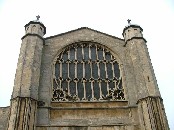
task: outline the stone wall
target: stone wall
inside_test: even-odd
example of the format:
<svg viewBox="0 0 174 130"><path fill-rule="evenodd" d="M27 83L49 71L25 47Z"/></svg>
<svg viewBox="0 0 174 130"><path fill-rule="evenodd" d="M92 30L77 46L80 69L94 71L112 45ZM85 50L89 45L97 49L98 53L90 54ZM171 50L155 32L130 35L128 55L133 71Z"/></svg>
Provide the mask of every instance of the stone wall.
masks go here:
<svg viewBox="0 0 174 130"><path fill-rule="evenodd" d="M9 106L7 107L1 107L0 110L0 130L5 130L7 127L8 120L10 107Z"/></svg>

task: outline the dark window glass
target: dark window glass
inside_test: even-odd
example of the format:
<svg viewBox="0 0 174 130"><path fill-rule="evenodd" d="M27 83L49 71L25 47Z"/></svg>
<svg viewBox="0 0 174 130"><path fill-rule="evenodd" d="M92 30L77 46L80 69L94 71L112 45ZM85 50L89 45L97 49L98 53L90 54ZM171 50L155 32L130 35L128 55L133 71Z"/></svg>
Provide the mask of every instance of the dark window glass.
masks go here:
<svg viewBox="0 0 174 130"><path fill-rule="evenodd" d="M56 68L55 71L55 76L58 77L59 77L60 73L60 64L58 63L56 63L55 68Z"/></svg>
<svg viewBox="0 0 174 130"><path fill-rule="evenodd" d="M103 60L103 51L104 50L100 49L98 51L98 58L99 60Z"/></svg>
<svg viewBox="0 0 174 130"><path fill-rule="evenodd" d="M62 57L65 62L68 58L68 52L64 52Z"/></svg>
<svg viewBox="0 0 174 130"><path fill-rule="evenodd" d="M90 80L91 74L90 64L89 63L85 63L85 76L88 80L89 78Z"/></svg>
<svg viewBox="0 0 174 130"><path fill-rule="evenodd" d="M122 90L122 79L121 79L118 86L120 90L121 88Z"/></svg>
<svg viewBox="0 0 174 130"><path fill-rule="evenodd" d="M110 83L109 81L109 87L112 91L114 89L115 83L111 81Z"/></svg>
<svg viewBox="0 0 174 130"><path fill-rule="evenodd" d="M73 97L76 93L76 87L75 82L71 81L70 84L70 92Z"/></svg>
<svg viewBox="0 0 174 130"><path fill-rule="evenodd" d="M110 79L114 78L113 77L112 64L111 63L107 63L106 66L107 66L107 70L108 78Z"/></svg>
<svg viewBox="0 0 174 130"><path fill-rule="evenodd" d="M105 65L104 63L101 63L99 64L100 68L100 76L103 80L104 79L106 78Z"/></svg>
<svg viewBox="0 0 174 130"><path fill-rule="evenodd" d="M96 48L94 47L89 48L91 49L91 57L92 61L96 60L97 59L96 54Z"/></svg>
<svg viewBox="0 0 174 130"><path fill-rule="evenodd" d="M105 96L107 95L107 83L103 81L102 80L101 85L102 94Z"/></svg>
<svg viewBox="0 0 174 130"><path fill-rule="evenodd" d="M84 59L87 60L89 59L89 48L85 47L84 48Z"/></svg>
<svg viewBox="0 0 174 130"><path fill-rule="evenodd" d="M99 78L98 77L98 68L96 63L92 63L92 67L93 71L92 69L93 77L95 79Z"/></svg>
<svg viewBox="0 0 174 130"><path fill-rule="evenodd" d="M75 50L76 49L72 48L70 50L70 59L71 61L75 59Z"/></svg>
<svg viewBox="0 0 174 130"><path fill-rule="evenodd" d="M67 63L62 63L62 75L63 79L69 78L68 77L68 67Z"/></svg>
<svg viewBox="0 0 174 130"><path fill-rule="evenodd" d="M77 89L78 87L78 96L81 100L84 96L84 88L82 82L78 82L77 85L78 85Z"/></svg>
<svg viewBox="0 0 174 130"><path fill-rule="evenodd" d="M111 60L111 56L110 52L105 52L105 56L106 60L110 61Z"/></svg>
<svg viewBox="0 0 174 130"><path fill-rule="evenodd" d="M74 79L75 77L75 64L74 63L70 63L69 66L70 67L69 70L70 71L69 75L71 79Z"/></svg>
<svg viewBox="0 0 174 130"><path fill-rule="evenodd" d="M100 95L99 83L98 82L94 82L94 89L93 87L94 91L94 94L96 99L99 99Z"/></svg>
<svg viewBox="0 0 174 130"><path fill-rule="evenodd" d="M114 63L114 67L115 75L116 77L120 77L120 73L118 64L116 63Z"/></svg>
<svg viewBox="0 0 174 130"><path fill-rule="evenodd" d="M68 87L68 83L65 81L63 81L62 84L62 89L65 91Z"/></svg>
<svg viewBox="0 0 174 130"><path fill-rule="evenodd" d="M88 97L86 97L88 101L92 98L92 96L91 83L90 82L86 82L86 96Z"/></svg>
<svg viewBox="0 0 174 130"><path fill-rule="evenodd" d="M81 63L77 64L77 75L78 79L81 79L83 76L83 65L84 64Z"/></svg>
<svg viewBox="0 0 174 130"><path fill-rule="evenodd" d="M82 54L82 47L78 47L77 50L77 60L80 61L83 59Z"/></svg>

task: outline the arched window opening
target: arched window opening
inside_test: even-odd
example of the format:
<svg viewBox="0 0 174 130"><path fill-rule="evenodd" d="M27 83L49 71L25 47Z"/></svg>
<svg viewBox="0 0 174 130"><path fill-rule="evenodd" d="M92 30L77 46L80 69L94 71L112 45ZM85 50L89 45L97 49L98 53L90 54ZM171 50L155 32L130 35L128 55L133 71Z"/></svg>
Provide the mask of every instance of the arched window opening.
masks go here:
<svg viewBox="0 0 174 130"><path fill-rule="evenodd" d="M33 25L32 28L32 33L36 33L36 25Z"/></svg>
<svg viewBox="0 0 174 130"><path fill-rule="evenodd" d="M122 79L120 75L120 71L118 63L114 57L110 52L110 51L103 46L98 44L90 43L77 43L69 46L64 49L56 58L54 63L53 86L53 96L52 101L87 101L110 100L124 100L124 93L122 85Z"/></svg>

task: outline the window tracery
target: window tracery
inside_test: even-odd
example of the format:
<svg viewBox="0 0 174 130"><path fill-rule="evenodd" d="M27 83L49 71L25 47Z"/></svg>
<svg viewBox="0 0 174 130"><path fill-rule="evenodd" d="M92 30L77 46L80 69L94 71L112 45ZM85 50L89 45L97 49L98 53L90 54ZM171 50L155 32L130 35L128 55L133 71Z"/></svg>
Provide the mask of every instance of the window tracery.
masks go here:
<svg viewBox="0 0 174 130"><path fill-rule="evenodd" d="M122 85L122 79L120 75L120 71L118 63L112 54L105 47L98 44L90 43L77 43L69 46L64 49L56 58L54 63L53 86L53 96L52 101L86 101L109 100L124 100L124 93Z"/></svg>

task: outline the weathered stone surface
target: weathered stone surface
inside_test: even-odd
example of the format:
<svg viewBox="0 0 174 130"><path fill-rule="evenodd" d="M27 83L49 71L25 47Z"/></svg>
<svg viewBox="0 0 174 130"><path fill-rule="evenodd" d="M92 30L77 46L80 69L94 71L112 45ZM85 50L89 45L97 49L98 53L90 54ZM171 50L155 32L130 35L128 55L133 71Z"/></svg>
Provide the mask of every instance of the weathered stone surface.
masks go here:
<svg viewBox="0 0 174 130"><path fill-rule="evenodd" d="M1 107L0 110L0 130L5 130L7 127L8 122L9 114L10 107Z"/></svg>
<svg viewBox="0 0 174 130"><path fill-rule="evenodd" d="M40 130L167 130L169 129L163 106L157 84L146 45L146 41L143 37L141 27L137 25L130 25L125 28L123 34L124 39L122 39L87 28L82 28L58 35L45 38L41 37L46 33L46 29L44 25L37 20L26 25L26 34L22 39L22 43L18 63L10 109L0 109L0 113L4 113L0 119L2 123L1 128L5 128L7 125L5 123L8 119L3 117L10 113L8 124L8 130L35 130L33 129ZM58 71L59 77L55 77L55 62L61 62L60 67L64 61L57 60L60 53L69 53L63 49L77 43L81 45L84 43L92 45L99 45L103 47L103 51L102 54L107 53L104 49L110 52L114 58L109 62L104 57L103 59L104 69L106 76L108 68L106 64L108 63L112 65L112 72L114 69L114 59L118 62L119 74L121 77L122 88L119 88L119 85L115 85L116 90L122 89L124 95L122 99L112 97L115 91L108 89L108 83L111 82L115 84L121 80L114 80L114 78L111 80L101 78L98 70L98 79L94 80L92 76L88 81L90 80L91 84L91 91L93 86L92 82L98 82L99 87L101 85L99 82L106 82L106 96L100 95L100 100L93 99L91 100L80 100L76 97L73 101L71 93L64 89L60 88L60 84L64 81L70 82L60 76L71 72L62 72L63 70ZM87 64L99 64L100 60L98 59L94 62L89 62L92 58L87 61L76 61L75 57L72 61L66 59L66 64L80 62L84 65ZM63 95L62 100L53 100L54 91L59 96ZM77 76L72 80L76 85L73 91L77 91ZM61 83L56 86L58 88L53 88L54 84L53 79L61 82ZM87 70L92 74L93 70L92 65L91 68ZM85 76L79 81L81 82L85 82ZM74 86L69 84L65 87L67 88ZM91 92L88 96L94 95L95 92ZM96 47L96 52L102 48ZM88 51L92 53L89 46ZM96 53L96 57L100 54ZM101 89L99 94L102 94ZM75 68L75 75L77 73ZM83 66L83 72L85 70ZM82 50L82 55L84 55Z"/></svg>

